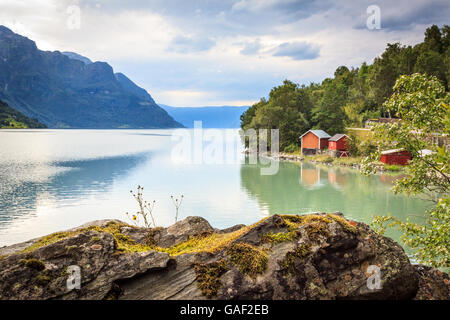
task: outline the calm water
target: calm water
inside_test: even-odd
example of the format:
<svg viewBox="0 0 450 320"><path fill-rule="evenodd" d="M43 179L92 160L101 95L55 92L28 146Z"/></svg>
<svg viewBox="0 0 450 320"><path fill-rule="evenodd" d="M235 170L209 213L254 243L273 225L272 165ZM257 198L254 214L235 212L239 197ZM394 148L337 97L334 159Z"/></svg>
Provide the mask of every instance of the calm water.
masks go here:
<svg viewBox="0 0 450 320"><path fill-rule="evenodd" d="M340 211L348 218L369 223L373 214L391 214L403 218L411 214L420 216L429 205L426 201L392 194L390 190L393 177L389 175L366 177L351 169L322 167L309 164L298 165L290 163L281 163L278 174L271 176L261 176L259 166L246 164L242 154L234 164L205 164L199 165L174 163L171 156L173 147L171 130L0 130L0 246L16 243L53 232L78 226L92 220L112 218L127 220L125 212L136 212L137 206L129 191L139 184L145 187L144 195L147 200L156 200L155 214L158 225L168 225L174 222L174 207L169 196L184 194L185 198L180 211L180 218L192 215L204 216L214 227L225 228L239 223L250 224L265 216L277 213L301 213L321 211L331 212Z"/></svg>

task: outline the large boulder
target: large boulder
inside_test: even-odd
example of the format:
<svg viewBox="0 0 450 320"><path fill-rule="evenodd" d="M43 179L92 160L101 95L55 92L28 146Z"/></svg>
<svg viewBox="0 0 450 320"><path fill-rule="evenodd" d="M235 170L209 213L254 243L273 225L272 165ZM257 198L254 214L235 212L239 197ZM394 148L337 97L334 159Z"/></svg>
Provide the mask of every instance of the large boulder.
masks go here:
<svg viewBox="0 0 450 320"><path fill-rule="evenodd" d="M81 227L5 248L0 248L0 299L253 299L449 299L448 275L434 269L412 266L403 250L396 242L374 232L366 224L345 220L341 214L314 214L305 216L274 215L251 226L240 225L224 230L213 229L205 219L198 217L190 217L167 228L137 228L116 220L103 220L87 224ZM69 266L78 266L81 271L81 285L78 290L67 286Z"/></svg>

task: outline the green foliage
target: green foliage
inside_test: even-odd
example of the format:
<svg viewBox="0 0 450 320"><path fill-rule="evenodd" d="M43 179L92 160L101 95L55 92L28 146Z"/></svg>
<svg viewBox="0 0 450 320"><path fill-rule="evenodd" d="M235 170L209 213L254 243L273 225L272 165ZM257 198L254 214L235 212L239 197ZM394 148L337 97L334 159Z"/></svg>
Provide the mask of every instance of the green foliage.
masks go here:
<svg viewBox="0 0 450 320"><path fill-rule="evenodd" d="M317 107L313 109L314 113L312 119L315 124L314 127L318 129L322 129L331 135L343 132L346 119L346 115L344 111L343 106L346 100L348 88L343 80L338 78L334 81L330 81L324 85L324 93ZM350 81L347 78L346 81Z"/></svg>
<svg viewBox="0 0 450 320"><path fill-rule="evenodd" d="M401 239L407 245L416 250L416 256L421 263L427 264L436 267L450 267L450 242L449 238L450 230L450 199L446 198L439 201L435 209L428 212L426 223L422 224L413 223L409 220L405 222L390 216L376 217L372 223L372 227L378 232L382 234L386 231L386 228L391 228L395 227L402 231Z"/></svg>
<svg viewBox="0 0 450 320"><path fill-rule="evenodd" d="M407 176L397 181L394 187L394 192L404 192L408 194L433 193L446 194L450 185L450 179L449 174L450 166L448 150L441 148L434 143L433 135L447 132L446 124L448 120L449 112L447 105L450 101L450 96L436 77L417 74L410 76L402 76L396 83L392 97L385 104L385 108L403 120L392 124L378 124L373 127L373 136L378 149L365 159L363 165L363 172L370 173L376 170L374 162L378 161L381 151L389 149L404 149L411 152L413 158L406 170ZM424 156L420 155L422 149L428 149L434 152Z"/></svg>
<svg viewBox="0 0 450 320"><path fill-rule="evenodd" d="M4 102L0 101L0 128L8 128L12 129L23 128L46 128L46 126L38 122L38 120L28 118L18 111L10 107Z"/></svg>
<svg viewBox="0 0 450 320"><path fill-rule="evenodd" d="M293 153L298 152L301 150L299 145L297 144L291 143L293 144L291 144L284 148L284 151L289 153Z"/></svg>
<svg viewBox="0 0 450 320"><path fill-rule="evenodd" d="M445 146L440 147L435 141L434 136L448 134L450 130L450 113L448 105L450 101L450 95L442 84L436 77L419 74L414 74L410 76L401 76L394 86L394 92L390 99L384 104L385 108L403 120L392 124L379 124L373 127L373 136L378 148L375 152L365 159L362 168L365 173L373 173L376 169L375 163L379 158L381 150L390 149L404 149L412 153L413 158L405 170L406 176L396 181L393 189L395 193L403 192L407 194L423 194L429 196L431 201L435 201L439 196L435 209L428 212L426 224L417 224L410 221L404 222L392 217L375 217L374 225L383 233L388 222L388 227L396 227L403 232L402 240L409 246L416 250L416 255L421 262L435 266L449 266L449 243L450 201L449 193L450 181L450 155ZM432 150L430 154L425 155L421 153L422 149Z"/></svg>
<svg viewBox="0 0 450 320"><path fill-rule="evenodd" d="M333 78L327 78L319 84L313 83L306 87L297 85L286 79L281 86L273 88L267 100L263 98L244 113L241 117L241 128L245 130L250 129L280 129L280 150L290 152L294 149L292 145L300 145L299 136L310 129L321 129L332 135L336 133L343 133L346 127L362 127L365 121L372 118L387 117L396 117L395 112L382 103L392 95L395 82L401 75L411 75L416 72L436 77L446 90L450 81L450 54L449 39L450 27L446 25L440 29L434 25L426 30L424 41L414 46L403 46L399 43L387 44L386 49L380 57L376 57L372 65L363 63L360 68L350 69L344 66L337 67ZM367 155L373 151L373 145L367 141L360 141L364 144L358 152L362 155Z"/></svg>
<svg viewBox="0 0 450 320"><path fill-rule="evenodd" d="M310 119L312 104L305 89L287 80L280 86L272 89L268 100L262 99L246 111L241 117L241 127L243 130L252 129L280 129L280 149L284 150L294 144L298 145L299 137L299 133L306 131L311 128Z"/></svg>
<svg viewBox="0 0 450 320"><path fill-rule="evenodd" d="M384 165L385 170L390 171L396 172L401 171L403 170L403 166L397 165Z"/></svg>
<svg viewBox="0 0 450 320"><path fill-rule="evenodd" d="M418 56L416 65L415 66L414 71L418 73L424 73L422 74L432 75L439 79L444 83L447 83L445 65L444 59L443 55L439 54L438 52L432 51L424 51Z"/></svg>

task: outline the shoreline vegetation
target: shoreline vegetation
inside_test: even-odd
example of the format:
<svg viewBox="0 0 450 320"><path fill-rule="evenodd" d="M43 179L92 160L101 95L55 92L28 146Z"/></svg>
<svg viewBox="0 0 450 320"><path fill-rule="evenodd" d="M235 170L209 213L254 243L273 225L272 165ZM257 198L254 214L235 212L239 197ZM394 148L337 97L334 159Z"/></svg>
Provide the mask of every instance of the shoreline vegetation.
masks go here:
<svg viewBox="0 0 450 320"><path fill-rule="evenodd" d="M331 166L349 167L355 169L360 170L365 157L361 156L353 156L338 158L340 157L333 157L329 155L325 154L321 154L304 156L299 152L281 152L275 157L271 157L272 159L282 161L292 162L296 163L301 162L309 162L315 164L319 164ZM390 165L379 162L377 170L380 173L399 173L404 171L406 167L398 165Z"/></svg>
<svg viewBox="0 0 450 320"><path fill-rule="evenodd" d="M336 69L333 76L325 79L321 82L304 85L297 84L287 79L280 85L272 88L268 96L262 98L241 115L241 130L279 129L279 140L280 151L287 152L294 152L298 149L300 135L312 129L320 129L331 135L349 132L349 137L353 139L352 133L359 139L362 155L369 155L373 150L370 141L366 141L364 135L367 130L362 130L368 121L381 118L401 118L389 107L385 103L393 94L396 81L405 75L422 74L435 77L441 84L447 93L449 89L450 73L446 72L450 62L448 58L450 39L450 26L445 25L441 28L434 24L425 30L424 41L413 46L404 46L399 43L388 43L384 52L379 56L375 58L372 64L363 63L360 67L350 68L341 65Z"/></svg>
<svg viewBox="0 0 450 320"><path fill-rule="evenodd" d="M0 100L0 129L43 129L48 127L37 120L27 117L20 112L12 108L6 103Z"/></svg>

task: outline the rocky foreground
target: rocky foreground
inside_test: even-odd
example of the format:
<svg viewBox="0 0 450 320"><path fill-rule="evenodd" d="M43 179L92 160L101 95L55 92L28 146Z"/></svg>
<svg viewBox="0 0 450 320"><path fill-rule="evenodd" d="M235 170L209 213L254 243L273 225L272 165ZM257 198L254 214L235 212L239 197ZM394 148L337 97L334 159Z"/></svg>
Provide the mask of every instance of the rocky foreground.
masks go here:
<svg viewBox="0 0 450 320"><path fill-rule="evenodd" d="M255 299L450 299L450 276L435 269L411 265L403 249L395 242L374 232L366 224L345 220L341 214L314 214L305 216L274 215L251 226L240 225L224 230L214 229L205 219L198 217L189 217L167 228L137 228L116 220L98 221L70 230L9 247L0 248L0 299ZM70 270L73 265L79 266L81 271L81 287L73 289L67 285ZM376 281L377 269L380 281Z"/></svg>

